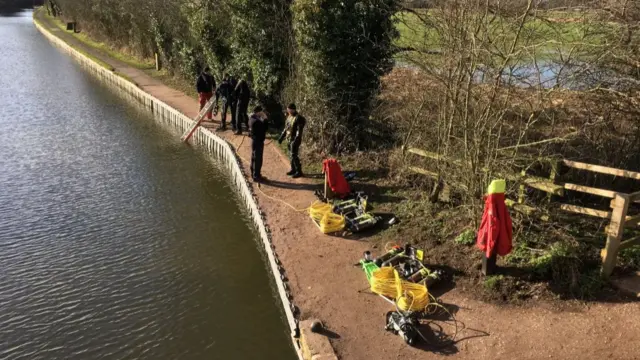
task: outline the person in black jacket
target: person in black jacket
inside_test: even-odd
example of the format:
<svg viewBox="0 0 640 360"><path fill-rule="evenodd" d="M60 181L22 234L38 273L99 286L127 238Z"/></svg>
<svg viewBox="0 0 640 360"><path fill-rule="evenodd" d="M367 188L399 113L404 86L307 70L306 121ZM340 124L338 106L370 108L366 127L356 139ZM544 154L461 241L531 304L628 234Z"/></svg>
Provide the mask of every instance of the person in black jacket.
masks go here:
<svg viewBox="0 0 640 360"><path fill-rule="evenodd" d="M279 144L286 138L288 138L291 161L291 168L287 175L297 178L302 177L303 175L301 163L299 157L299 149L302 142L303 131L306 124L306 119L297 112L296 105L292 103L287 108L288 115L286 121L285 128L278 140Z"/></svg>
<svg viewBox="0 0 640 360"><path fill-rule="evenodd" d="M248 123L252 141L251 172L252 177L255 182L260 182L265 180L261 173L263 158L264 143L266 136L268 126L267 121L267 117L263 111L262 107L258 106L254 108Z"/></svg>
<svg viewBox="0 0 640 360"><path fill-rule="evenodd" d="M213 92L216 87L216 84L214 79L210 72L210 67L205 67L203 71L199 76L196 81L196 89L199 95L200 111L204 107L207 102L213 97ZM207 114L208 120L212 120L212 113L210 110Z"/></svg>
<svg viewBox="0 0 640 360"><path fill-rule="evenodd" d="M217 112L219 98L222 98L221 126L221 130L226 130L226 120L227 110L229 109L231 113L231 121L232 131L236 131L237 128L235 120L236 120L236 103L234 95L234 91L235 89L232 83L232 79L227 73L224 78L220 85L216 91L216 110Z"/></svg>
<svg viewBox="0 0 640 360"><path fill-rule="evenodd" d="M234 91L234 95L237 101L236 116L237 117L236 122L237 131L236 132L238 135L242 133L242 123L248 128L248 115L247 115L250 98L250 90L246 80L242 79L238 83Z"/></svg>

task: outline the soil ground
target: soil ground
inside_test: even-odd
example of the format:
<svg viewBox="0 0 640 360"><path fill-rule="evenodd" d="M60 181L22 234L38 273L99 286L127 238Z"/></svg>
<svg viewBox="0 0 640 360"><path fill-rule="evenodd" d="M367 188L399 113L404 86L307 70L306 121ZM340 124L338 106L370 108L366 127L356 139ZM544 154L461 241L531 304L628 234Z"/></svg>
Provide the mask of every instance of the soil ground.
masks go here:
<svg viewBox="0 0 640 360"><path fill-rule="evenodd" d="M523 306L499 305L482 302L457 288L436 293L454 314L458 322L458 335L453 344L412 348L405 345L400 338L383 330L385 312L392 310L389 304L368 292L364 273L353 265L370 246L369 242L322 235L304 212L295 210L284 204L284 200L296 209L304 209L316 199L312 191L317 188L317 180L309 178L292 180L285 175L289 163L275 144L271 143L265 147L264 162L264 175L271 180L257 191L260 205L266 214L278 255L286 271L296 304L301 310L301 319L320 318L331 332L330 339L340 359L433 359L445 355L460 359L640 359L640 302L569 303L559 307L557 303L540 303ZM61 30L41 15L38 20L52 32L70 44L113 66L115 70L135 82L143 89L191 117L196 117L198 105L192 98L167 86L143 72L87 46ZM250 152L250 141L227 132L217 133L235 145L248 171ZM446 333L452 334L455 330L450 321L438 321L422 328L425 334L438 323Z"/></svg>

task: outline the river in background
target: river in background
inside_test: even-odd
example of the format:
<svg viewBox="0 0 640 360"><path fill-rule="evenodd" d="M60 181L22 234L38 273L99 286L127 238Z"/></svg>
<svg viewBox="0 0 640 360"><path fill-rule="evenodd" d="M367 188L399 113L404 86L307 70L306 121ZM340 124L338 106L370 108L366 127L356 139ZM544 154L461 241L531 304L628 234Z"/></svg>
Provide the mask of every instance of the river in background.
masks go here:
<svg viewBox="0 0 640 360"><path fill-rule="evenodd" d="M258 241L228 181L226 172L205 154L179 143L179 135L157 124L147 112L127 102L80 68L72 59L55 48L33 27L30 11L0 19L0 359L292 359L296 358Z"/></svg>

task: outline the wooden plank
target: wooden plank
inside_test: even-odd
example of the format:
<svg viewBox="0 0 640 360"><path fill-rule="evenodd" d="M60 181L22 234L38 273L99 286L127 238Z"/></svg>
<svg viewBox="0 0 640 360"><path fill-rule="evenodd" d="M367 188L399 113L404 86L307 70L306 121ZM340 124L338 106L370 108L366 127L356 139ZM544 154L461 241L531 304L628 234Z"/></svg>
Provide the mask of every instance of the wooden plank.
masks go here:
<svg viewBox="0 0 640 360"><path fill-rule="evenodd" d="M640 222L640 215L636 215L632 216L627 216L626 219L625 226L628 226L637 227Z"/></svg>
<svg viewBox="0 0 640 360"><path fill-rule="evenodd" d="M438 174L434 172L432 172L422 168L411 166L408 169L414 172L434 178L438 179Z"/></svg>
<svg viewBox="0 0 640 360"><path fill-rule="evenodd" d="M564 187L561 185L555 184L551 181L547 179L543 178L535 177L526 177L522 179L523 183L532 188L552 194L560 196L564 196Z"/></svg>
<svg viewBox="0 0 640 360"><path fill-rule="evenodd" d="M561 204L560 209L570 212L586 215L603 218L608 219L612 217L612 212L583 207L579 206L572 205L566 204Z"/></svg>
<svg viewBox="0 0 640 360"><path fill-rule="evenodd" d="M409 166L408 169L416 173L430 177L437 180L439 179L439 174L425 169L423 168L413 166ZM457 189L460 189L464 191L468 191L468 187L466 185L458 183L447 183L446 182L445 187L449 185Z"/></svg>
<svg viewBox="0 0 640 360"><path fill-rule="evenodd" d="M640 200L640 192L636 192L631 194L630 195L631 200L635 202L639 202Z"/></svg>
<svg viewBox="0 0 640 360"><path fill-rule="evenodd" d="M447 159L440 155L436 153L426 151L421 149L415 148L408 148L407 151L414 154L424 157L429 158L436 160L441 160L448 161Z"/></svg>
<svg viewBox="0 0 640 360"><path fill-rule="evenodd" d="M609 232L604 251L602 252L603 262L601 273L604 277L609 277L613 271L616 264L617 258L626 220L626 215L631 202L628 194L616 194L614 198L615 206L612 212L611 219L609 226Z"/></svg>
<svg viewBox="0 0 640 360"><path fill-rule="evenodd" d="M609 190L601 189L580 185L569 183L564 183L564 189L574 191L595 195L613 199L617 192Z"/></svg>
<svg viewBox="0 0 640 360"><path fill-rule="evenodd" d="M640 180L640 173L638 172L631 171L603 166L585 163L567 160L563 160L563 164L568 167L594 172L616 176L625 177Z"/></svg>
<svg viewBox="0 0 640 360"><path fill-rule="evenodd" d="M505 203L507 207L509 207L518 212L522 213L526 215L530 215L538 210L534 207L533 207L518 203L517 202L510 199L505 199Z"/></svg>
<svg viewBox="0 0 640 360"><path fill-rule="evenodd" d="M618 249L621 250L628 248L633 246L640 245L640 236L621 242Z"/></svg>
<svg viewBox="0 0 640 360"><path fill-rule="evenodd" d="M457 159L450 159L442 155L435 153L416 148L404 148L407 152L423 157L438 161L442 161L450 163L459 166L464 165L462 164L466 163L461 160ZM511 174L504 174L497 171L494 175L498 178L503 178L509 180L515 181L519 181L521 177L517 175ZM489 169L485 167L478 169L485 173L489 173ZM466 161L467 166L471 166L471 162Z"/></svg>

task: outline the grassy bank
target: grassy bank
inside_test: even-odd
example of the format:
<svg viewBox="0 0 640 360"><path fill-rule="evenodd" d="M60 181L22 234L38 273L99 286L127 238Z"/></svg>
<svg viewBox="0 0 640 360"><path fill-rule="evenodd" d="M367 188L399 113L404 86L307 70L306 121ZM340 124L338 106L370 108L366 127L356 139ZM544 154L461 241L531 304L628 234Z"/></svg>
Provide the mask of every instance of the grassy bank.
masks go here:
<svg viewBox="0 0 640 360"><path fill-rule="evenodd" d="M615 30L616 25L609 22L599 21L594 13L582 12L549 11L551 12L537 12L534 17L524 23L524 31L532 33L537 33L541 41L572 44L583 40L585 36L592 36L589 42L595 45L602 44L602 33ZM446 26L447 19L444 15L436 11L430 10L417 9L410 12L404 11L396 15L397 26L400 36L397 42L400 46L414 46L422 44L440 44L445 40L439 34L439 28ZM496 37L503 36L506 43L510 43L516 37L514 32L503 35L505 28L513 28L513 23L496 15L484 19L478 16L476 20L480 26L486 26L495 33Z"/></svg>
<svg viewBox="0 0 640 360"><path fill-rule="evenodd" d="M497 15L480 15L457 20L451 18L451 14L445 15L433 10L416 9L411 11L405 11L396 15L397 27L400 35L395 44L403 49L411 49L417 52L437 52L450 45L451 39L445 36L452 21L463 21L473 23L473 28L469 31L484 31L488 36L475 38L475 34L467 34L469 46L478 42L490 42L492 47L495 47L496 57L500 58L500 54L511 46L517 35L519 39L514 46L519 47L526 47L529 55L525 61L560 58L562 54L570 53L581 47L597 47L606 45L606 35L618 30L620 25L599 20L594 12L540 11L533 14L524 22L522 32L518 32L517 21L506 19ZM400 52L398 60L413 60L416 55L411 52ZM428 56L422 53L420 57Z"/></svg>
<svg viewBox="0 0 640 360"><path fill-rule="evenodd" d="M155 70L155 58L142 58L133 54L125 49L120 49L113 46L106 42L98 40L90 34L85 32L81 29L77 32L71 32L66 30L66 21L62 18L54 17L46 13L45 9L41 8L37 10L48 20L62 31L66 32L82 43L104 54L125 64L143 71L148 75L194 98L198 98L193 89L193 80L180 77L173 74L165 69L158 71ZM94 56L89 54L85 54L97 62L106 67L112 69L112 67Z"/></svg>

